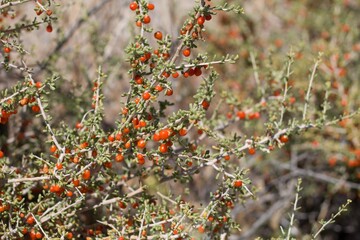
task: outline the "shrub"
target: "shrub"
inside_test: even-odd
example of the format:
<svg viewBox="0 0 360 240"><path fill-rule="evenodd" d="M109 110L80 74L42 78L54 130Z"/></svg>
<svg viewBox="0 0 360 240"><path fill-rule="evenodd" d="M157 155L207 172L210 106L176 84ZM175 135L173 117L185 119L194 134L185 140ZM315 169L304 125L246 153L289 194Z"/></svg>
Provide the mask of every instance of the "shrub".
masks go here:
<svg viewBox="0 0 360 240"><path fill-rule="evenodd" d="M142 0L126 3L126 14L130 16L134 33L125 50L126 58L119 49L114 48L128 21L124 19L114 26L114 21L107 22L116 8L125 4L109 0L88 3L89 10L68 26L62 16L73 18L78 3L64 3L53 0L32 2L27 0L15 1L2 1L0 8L4 17L0 35L2 44L2 75L6 76L0 102L1 115L0 194L1 235L5 239L40 238L83 239L222 239L240 236L248 238L254 235L292 237L300 237L313 232L314 239L348 206L349 202L334 210L359 190L360 163L359 142L356 137L359 108L358 93L359 33L351 28L356 24L356 4L345 2L330 3L334 10L333 25L323 19L294 22L291 13L314 16L307 11L325 12L325 5L314 6L309 3L288 3L284 7L287 12L280 21L289 36L280 31L274 35L259 31L255 16L243 14L245 10L231 1L220 3L203 0L194 4L185 20L172 36L154 23L162 5ZM330 218L310 229L314 222L310 217L304 222L295 223L296 212L290 218L279 216L293 200L295 212L299 205L316 213L315 220ZM48 45L53 47L41 60L31 48L32 41L44 48ZM294 37L290 31L301 32L302 43L289 48L287 41ZM301 194L310 201L299 203L300 183L296 184L300 176L306 184ZM258 229L268 221L269 226L281 231L267 231ZM345 198L335 194L340 190L348 194ZM274 12L285 10L273 5ZM330 205L331 216L324 210ZM332 199L342 202L331 204ZM222 51L224 56L216 57Z"/></svg>

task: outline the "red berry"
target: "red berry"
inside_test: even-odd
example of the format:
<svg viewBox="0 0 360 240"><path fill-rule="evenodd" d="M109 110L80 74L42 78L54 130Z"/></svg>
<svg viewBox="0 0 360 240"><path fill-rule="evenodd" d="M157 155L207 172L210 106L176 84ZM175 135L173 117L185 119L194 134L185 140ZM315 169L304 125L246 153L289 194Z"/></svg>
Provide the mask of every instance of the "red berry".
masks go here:
<svg viewBox="0 0 360 240"><path fill-rule="evenodd" d="M183 50L183 55L186 57L190 56L191 52L192 51L188 48L187 48Z"/></svg>
<svg viewBox="0 0 360 240"><path fill-rule="evenodd" d="M129 6L132 11L134 11L138 8L138 4L136 2L132 2Z"/></svg>
<svg viewBox="0 0 360 240"><path fill-rule="evenodd" d="M164 93L168 96L171 96L173 94L173 90L171 89L167 89L166 93Z"/></svg>
<svg viewBox="0 0 360 240"><path fill-rule="evenodd" d="M46 31L50 33L53 31L52 25L50 24L48 24L46 28Z"/></svg>
<svg viewBox="0 0 360 240"><path fill-rule="evenodd" d="M163 88L161 85L157 85L156 87L155 85L155 90L159 92L160 92L164 89Z"/></svg>
<svg viewBox="0 0 360 240"><path fill-rule="evenodd" d="M179 77L179 73L177 72L173 72L172 75L173 78L178 78Z"/></svg>
<svg viewBox="0 0 360 240"><path fill-rule="evenodd" d="M241 180L236 180L235 182L234 180L233 186L237 188L242 187L242 183L243 184Z"/></svg>
<svg viewBox="0 0 360 240"><path fill-rule="evenodd" d="M187 134L187 130L184 128L183 128L179 130L179 135L181 136L185 136Z"/></svg>
<svg viewBox="0 0 360 240"><path fill-rule="evenodd" d="M84 180L89 180L91 176L91 174L90 170L87 169L83 172L82 177Z"/></svg>
<svg viewBox="0 0 360 240"><path fill-rule="evenodd" d="M31 107L32 111L36 113L40 112L40 107L37 105L35 105Z"/></svg>
<svg viewBox="0 0 360 240"><path fill-rule="evenodd" d="M212 17L209 13L209 15L205 15L205 20L209 21L213 18Z"/></svg>
<svg viewBox="0 0 360 240"><path fill-rule="evenodd" d="M197 23L202 26L205 22L205 17L204 16L200 16L199 18L198 16Z"/></svg>
<svg viewBox="0 0 360 240"><path fill-rule="evenodd" d="M257 151L253 148L249 148L248 151L248 152L250 155L254 155L256 152Z"/></svg>
<svg viewBox="0 0 360 240"><path fill-rule="evenodd" d="M146 24L150 23L151 21L151 19L149 15L145 15L143 19L143 23Z"/></svg>
<svg viewBox="0 0 360 240"><path fill-rule="evenodd" d="M164 143L159 146L159 151L162 153L166 153L168 151L168 147L167 144Z"/></svg>
<svg viewBox="0 0 360 240"><path fill-rule="evenodd" d="M142 165L145 163L145 159L143 154L139 153L137 155L138 162L141 166Z"/></svg>
<svg viewBox="0 0 360 240"><path fill-rule="evenodd" d="M246 117L246 113L244 111L240 111L236 113L238 114L236 115L240 118L238 119L245 119Z"/></svg>
<svg viewBox="0 0 360 240"><path fill-rule="evenodd" d="M289 139L287 135L281 135L279 139L282 143L285 143L289 141Z"/></svg>
<svg viewBox="0 0 360 240"><path fill-rule="evenodd" d="M159 40L162 40L162 33L159 31L158 31L154 33L154 37Z"/></svg>
<svg viewBox="0 0 360 240"><path fill-rule="evenodd" d="M59 170L63 169L63 167L62 163L57 163L56 166L57 170Z"/></svg>
<svg viewBox="0 0 360 240"><path fill-rule="evenodd" d="M3 158L4 156L3 150L2 152L0 149L0 158Z"/></svg>
<svg viewBox="0 0 360 240"><path fill-rule="evenodd" d="M147 5L148 10L154 10L155 6L153 5L155 4L149 3Z"/></svg>
<svg viewBox="0 0 360 240"><path fill-rule="evenodd" d="M171 130L169 129L164 129L160 131L159 134L161 140L165 140L169 138L171 134Z"/></svg>
<svg viewBox="0 0 360 240"><path fill-rule="evenodd" d="M140 139L137 143L137 147L142 149L146 147L146 141L142 139Z"/></svg>
<svg viewBox="0 0 360 240"><path fill-rule="evenodd" d="M210 104L208 101L204 100L203 99L202 105L203 109L207 110L209 108Z"/></svg>
<svg viewBox="0 0 360 240"><path fill-rule="evenodd" d="M151 95L149 92L144 92L142 96L143 99L146 100L150 99Z"/></svg>
<svg viewBox="0 0 360 240"><path fill-rule="evenodd" d="M29 216L26 221L26 223L31 225L35 223L35 220L33 216Z"/></svg>
<svg viewBox="0 0 360 240"><path fill-rule="evenodd" d="M10 53L11 52L11 48L7 47L5 47L4 50L5 53Z"/></svg>

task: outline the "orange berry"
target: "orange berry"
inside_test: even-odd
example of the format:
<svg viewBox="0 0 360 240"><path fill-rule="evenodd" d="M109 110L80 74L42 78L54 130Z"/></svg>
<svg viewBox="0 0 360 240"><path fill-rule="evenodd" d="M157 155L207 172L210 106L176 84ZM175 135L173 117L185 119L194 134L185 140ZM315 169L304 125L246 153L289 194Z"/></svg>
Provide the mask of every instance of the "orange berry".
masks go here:
<svg viewBox="0 0 360 240"><path fill-rule="evenodd" d="M137 147L142 149L146 147L146 141L142 139L140 139L137 143Z"/></svg>
<svg viewBox="0 0 360 240"><path fill-rule="evenodd" d="M187 48L183 50L183 54L185 57L189 57L191 53L191 50L188 48Z"/></svg>
<svg viewBox="0 0 360 240"><path fill-rule="evenodd" d="M11 48L7 47L4 47L4 52L6 53L10 53L11 52Z"/></svg>
<svg viewBox="0 0 360 240"><path fill-rule="evenodd" d="M50 152L52 153L56 152L57 148L56 145L52 145L50 148Z"/></svg>
<svg viewBox="0 0 360 240"><path fill-rule="evenodd" d="M238 119L245 119L246 117L246 115L244 111L240 111L236 113L238 114L236 115L240 118Z"/></svg>
<svg viewBox="0 0 360 240"><path fill-rule="evenodd" d="M168 151L168 147L167 144L164 143L159 146L159 151L162 153L166 153Z"/></svg>
<svg viewBox="0 0 360 240"><path fill-rule="evenodd" d="M205 22L205 17L204 16L200 16L199 18L198 16L197 22L201 27Z"/></svg>
<svg viewBox="0 0 360 240"><path fill-rule="evenodd" d="M148 10L154 10L155 6L153 5L155 4L149 3L147 5Z"/></svg>
<svg viewBox="0 0 360 240"><path fill-rule="evenodd" d="M164 130L160 130L159 135L161 140L165 140L169 138L171 134L171 130L169 129L162 129Z"/></svg>
<svg viewBox="0 0 360 240"><path fill-rule="evenodd" d="M173 90L171 89L167 89L165 94L168 96L174 95L173 94Z"/></svg>
<svg viewBox="0 0 360 240"><path fill-rule="evenodd" d="M2 152L0 149L0 158L3 158L4 156L3 150Z"/></svg>
<svg viewBox="0 0 360 240"><path fill-rule="evenodd" d="M179 134L180 136L184 136L188 133L187 132L186 128L183 128L179 130Z"/></svg>
<svg viewBox="0 0 360 240"><path fill-rule="evenodd" d="M161 85L157 85L156 87L155 85L155 90L159 92L160 92L164 89L163 88Z"/></svg>
<svg viewBox="0 0 360 240"><path fill-rule="evenodd" d="M35 220L33 216L32 215L28 217L26 221L26 223L31 225L35 223Z"/></svg>
<svg viewBox="0 0 360 240"><path fill-rule="evenodd" d="M48 9L46 12L47 15L50 16L51 16L53 12L51 11L53 10Z"/></svg>
<svg viewBox="0 0 360 240"><path fill-rule="evenodd" d="M141 166L142 165L145 163L145 159L143 154L139 153L137 155L138 162Z"/></svg>
<svg viewBox="0 0 360 240"><path fill-rule="evenodd" d="M125 159L124 158L123 154L119 153L115 156L115 161L117 162L121 162Z"/></svg>
<svg viewBox="0 0 360 240"><path fill-rule="evenodd" d="M146 24L150 23L151 21L151 19L149 15L145 15L143 19L143 23Z"/></svg>
<svg viewBox="0 0 360 240"><path fill-rule="evenodd" d="M256 152L257 151L253 148L249 148L248 151L248 152L250 155L254 155Z"/></svg>
<svg viewBox="0 0 360 240"><path fill-rule="evenodd" d="M179 77L179 73L177 72L173 72L172 75L173 78L178 78Z"/></svg>
<svg viewBox="0 0 360 240"><path fill-rule="evenodd" d="M162 33L159 31L158 31L154 33L154 37L159 40L162 40Z"/></svg>
<svg viewBox="0 0 360 240"><path fill-rule="evenodd" d="M32 111L36 113L40 112L40 107L37 105L35 105L31 107Z"/></svg>
<svg viewBox="0 0 360 240"><path fill-rule="evenodd" d="M287 135L281 135L279 139L281 141L279 142L285 143L289 141L289 139Z"/></svg>
<svg viewBox="0 0 360 240"><path fill-rule="evenodd" d="M87 169L83 172L82 177L84 180L89 180L91 178L91 174L90 170Z"/></svg>
<svg viewBox="0 0 360 240"><path fill-rule="evenodd" d="M63 167L62 163L57 163L56 165L56 169L59 170L63 169Z"/></svg>
<svg viewBox="0 0 360 240"><path fill-rule="evenodd" d="M237 188L238 188L242 187L242 183L243 184L241 180L237 180L233 182L233 186Z"/></svg>
<svg viewBox="0 0 360 240"><path fill-rule="evenodd" d="M134 11L138 8L138 4L136 2L132 2L129 6L129 8L133 11Z"/></svg>
<svg viewBox="0 0 360 240"><path fill-rule="evenodd" d="M143 99L146 100L150 99L151 95L150 93L146 91L146 92L143 93L142 96Z"/></svg>

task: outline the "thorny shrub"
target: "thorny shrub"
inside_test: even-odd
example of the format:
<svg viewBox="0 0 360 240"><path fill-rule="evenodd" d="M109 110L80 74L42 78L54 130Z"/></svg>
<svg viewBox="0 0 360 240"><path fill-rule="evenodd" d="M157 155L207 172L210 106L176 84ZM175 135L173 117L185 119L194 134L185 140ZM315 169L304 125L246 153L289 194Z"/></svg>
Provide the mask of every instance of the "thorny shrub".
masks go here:
<svg viewBox="0 0 360 240"><path fill-rule="evenodd" d="M332 21L307 19L308 11L324 11L325 6L312 6L310 2L292 3L284 1L286 10L305 19L296 23L291 15L284 15L282 20L285 30L304 33L299 38L304 44L288 47L281 32L268 36L255 27L257 19L243 14L243 9L234 2L201 1L195 4L175 37L152 27L152 20L156 18L157 5L145 0L127 1L127 11L131 12L135 35L126 49L126 62L127 74L121 77L128 85L128 91L121 95L121 110L115 123L106 125L106 96L103 91L112 70L106 71L101 67L85 69L97 73L90 87L81 94L67 95L62 87L66 79L58 66L58 62L66 65L58 54L77 29L110 0L101 1L64 34L58 24L63 1L2 0L1 5L1 78L13 78L19 81L1 92L0 211L1 220L0 231L2 239L95 239L221 239L241 237L248 238L253 235L278 236L288 239L305 235L312 231L314 239L346 208L349 202L341 206L335 215L328 217L328 212L319 208L328 208L330 196L324 204L315 206L320 212L315 220L329 218L308 231L300 231L307 224L295 223L301 185L295 181L300 175L307 184L301 193L305 196L324 192L331 195L342 189L359 190L360 167L360 145L358 137L359 83L359 32L352 29L360 5L350 1L335 1ZM55 49L49 57L40 61L33 52L25 47L23 35L37 33L43 30L49 34L59 34ZM284 223L273 216L292 201L294 213ZM92 40L95 54L104 54L106 46L93 31ZM271 234L258 230L269 219L281 231ZM17 16L17 10L23 5L32 5L33 12ZM93 58L101 66L116 58ZM59 114L64 106L71 108L64 117ZM252 209L254 202L260 202L260 209ZM211 57L220 51L225 53L223 57ZM328 185L335 185L335 189L321 189ZM317 186L314 180L327 184ZM26 62L33 57L31 66ZM244 227L244 233L238 231Z"/></svg>

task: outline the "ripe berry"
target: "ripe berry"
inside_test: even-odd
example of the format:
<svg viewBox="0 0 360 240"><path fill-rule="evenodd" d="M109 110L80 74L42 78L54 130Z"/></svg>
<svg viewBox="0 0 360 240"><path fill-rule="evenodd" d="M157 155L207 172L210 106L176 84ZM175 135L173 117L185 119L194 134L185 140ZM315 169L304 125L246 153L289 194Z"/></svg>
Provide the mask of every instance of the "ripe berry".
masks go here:
<svg viewBox="0 0 360 240"><path fill-rule="evenodd" d="M245 119L246 117L246 113L244 111L240 111L236 113L238 114L236 115L240 118L238 119Z"/></svg>
<svg viewBox="0 0 360 240"><path fill-rule="evenodd" d="M155 90L159 92L160 92L164 89L163 88L161 85L157 85L156 87L155 85Z"/></svg>
<svg viewBox="0 0 360 240"><path fill-rule="evenodd" d="M0 149L0 158L3 158L4 156L3 150L2 152Z"/></svg>
<svg viewBox="0 0 360 240"><path fill-rule="evenodd" d="M150 99L151 95L149 92L144 92L142 96L143 99L146 100Z"/></svg>
<svg viewBox="0 0 360 240"><path fill-rule="evenodd" d="M54 145L53 144L50 148L50 152L53 153L57 150L57 147Z"/></svg>
<svg viewBox="0 0 360 240"><path fill-rule="evenodd" d="M4 50L5 53L10 53L11 52L11 48L7 47L5 47Z"/></svg>
<svg viewBox="0 0 360 240"><path fill-rule="evenodd" d="M197 22L201 27L205 22L205 17L204 16L200 16L199 18L198 16Z"/></svg>
<svg viewBox="0 0 360 240"><path fill-rule="evenodd" d="M120 153L118 153L115 157L115 161L118 162L122 162L124 160L124 156Z"/></svg>
<svg viewBox="0 0 360 240"><path fill-rule="evenodd" d="M56 166L57 170L59 170L63 169L63 167L62 163L57 163Z"/></svg>
<svg viewBox="0 0 360 240"><path fill-rule="evenodd" d="M167 144L164 143L159 146L159 151L162 153L166 153L168 151L168 147Z"/></svg>
<svg viewBox="0 0 360 240"><path fill-rule="evenodd" d="M158 31L154 33L154 37L159 40L162 40L162 33L159 31Z"/></svg>
<svg viewBox="0 0 360 240"><path fill-rule="evenodd" d="M161 139L159 133L155 133L153 136L153 140L156 141L160 141Z"/></svg>
<svg viewBox="0 0 360 240"><path fill-rule="evenodd" d="M173 78L178 78L179 77L179 73L177 72L173 72L172 75Z"/></svg>
<svg viewBox="0 0 360 240"><path fill-rule="evenodd" d="M207 110L209 108L210 104L208 101L204 100L203 100L202 104L201 104L203 108L203 109Z"/></svg>
<svg viewBox="0 0 360 240"><path fill-rule="evenodd" d="M33 216L29 216L26 221L26 223L31 225L35 223L35 220Z"/></svg>
<svg viewBox="0 0 360 240"><path fill-rule="evenodd" d="M50 24L48 24L46 28L46 31L50 33L53 31L52 25Z"/></svg>
<svg viewBox="0 0 360 240"><path fill-rule="evenodd" d="M183 50L183 55L186 57L190 56L191 52L192 51L188 48L187 48Z"/></svg>
<svg viewBox="0 0 360 240"><path fill-rule="evenodd" d="M91 176L91 174L90 170L87 169L83 172L82 177L84 180L89 180Z"/></svg>
<svg viewBox="0 0 360 240"><path fill-rule="evenodd" d="M31 107L32 111L36 113L40 112L40 107L37 105L35 105Z"/></svg>
<svg viewBox="0 0 360 240"><path fill-rule="evenodd" d="M146 141L142 139L140 139L137 143L137 147L142 149L146 147Z"/></svg>
<svg viewBox="0 0 360 240"><path fill-rule="evenodd" d="M40 232L36 232L35 237L36 235L36 239L41 239L43 237L41 233Z"/></svg>
<svg viewBox="0 0 360 240"><path fill-rule="evenodd" d="M138 162L141 166L142 165L145 163L145 159L143 155L144 154L138 153L137 156Z"/></svg>
<svg viewBox="0 0 360 240"><path fill-rule="evenodd" d="M145 15L143 19L143 23L146 24L150 23L151 19L149 15Z"/></svg>
<svg viewBox="0 0 360 240"><path fill-rule="evenodd" d="M165 140L169 138L171 134L171 130L169 129L164 129L160 131L159 134L161 140Z"/></svg>
<svg viewBox="0 0 360 240"><path fill-rule="evenodd" d="M213 18L212 17L209 13L209 15L205 15L205 20L209 21Z"/></svg>
<svg viewBox="0 0 360 240"><path fill-rule="evenodd" d="M138 8L138 4L136 2L132 2L129 6L129 8L133 11L134 11Z"/></svg>
<svg viewBox="0 0 360 240"><path fill-rule="evenodd" d="M171 89L167 89L166 93L164 93L168 96L171 96L173 94L173 90Z"/></svg>
<svg viewBox="0 0 360 240"><path fill-rule="evenodd" d="M149 3L147 5L148 10L154 10L155 6L153 5L155 4Z"/></svg>
<svg viewBox="0 0 360 240"><path fill-rule="evenodd" d="M114 142L115 140L115 136L111 134L111 135L108 136L108 141L110 142Z"/></svg>
<svg viewBox="0 0 360 240"><path fill-rule="evenodd" d="M249 148L248 151L248 152L250 155L254 155L256 152L257 151L253 148Z"/></svg>
<svg viewBox="0 0 360 240"><path fill-rule="evenodd" d="M237 188L238 188L242 187L242 183L243 184L241 180L236 180L235 182L234 180L233 186Z"/></svg>
<svg viewBox="0 0 360 240"><path fill-rule="evenodd" d="M179 130L179 135L181 136L185 136L187 134L187 130L184 128L183 128Z"/></svg>
<svg viewBox="0 0 360 240"><path fill-rule="evenodd" d="M281 135L279 139L281 141L279 142L285 143L289 141L289 139L287 135Z"/></svg>
<svg viewBox="0 0 360 240"><path fill-rule="evenodd" d="M48 9L46 12L47 15L50 16L51 16L53 12L51 11L53 10Z"/></svg>

